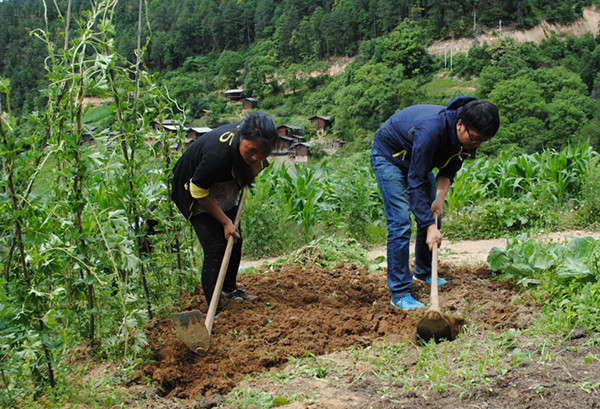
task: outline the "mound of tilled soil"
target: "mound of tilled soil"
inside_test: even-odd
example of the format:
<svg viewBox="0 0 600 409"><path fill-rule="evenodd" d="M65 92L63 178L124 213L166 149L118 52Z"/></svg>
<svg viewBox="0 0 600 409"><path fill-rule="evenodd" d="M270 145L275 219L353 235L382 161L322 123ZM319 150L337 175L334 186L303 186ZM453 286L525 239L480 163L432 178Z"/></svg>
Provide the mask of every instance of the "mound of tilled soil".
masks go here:
<svg viewBox="0 0 600 409"><path fill-rule="evenodd" d="M352 346L363 347L382 337L393 343L405 339L415 340L417 323L426 311L407 312L391 307L385 272L369 272L367 268L348 264L326 269L316 266L290 266L239 277L238 285L259 298L251 301L237 301L223 300L226 311L221 313L215 321L211 337L211 347L207 356L199 356L190 351L177 337L173 324L168 320L155 320L149 328L147 335L155 354L153 361L144 367L145 373L160 385L161 395L170 398L191 399L227 393L248 374L267 370L285 364L291 356L321 355ZM443 311L449 318L454 331L458 331L466 323L472 322L484 327L517 328L526 326L532 314L532 306L525 303L514 305L511 301L517 291L508 283L490 277L490 271L484 267L459 267L441 264L439 274L449 282L440 289L440 301ZM205 316L208 309L199 286L196 293L190 296L188 310L197 309ZM415 281L412 295L428 304L430 285Z"/></svg>

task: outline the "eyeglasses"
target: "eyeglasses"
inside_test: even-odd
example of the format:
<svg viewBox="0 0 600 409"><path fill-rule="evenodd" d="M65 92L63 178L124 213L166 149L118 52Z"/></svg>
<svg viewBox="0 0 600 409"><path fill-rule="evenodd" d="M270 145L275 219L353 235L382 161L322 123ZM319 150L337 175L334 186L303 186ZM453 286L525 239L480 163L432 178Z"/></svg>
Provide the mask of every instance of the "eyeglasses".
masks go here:
<svg viewBox="0 0 600 409"><path fill-rule="evenodd" d="M475 138L471 135L468 127L463 123L463 125L466 131L472 144L481 144L485 143L489 141L489 139L481 139Z"/></svg>

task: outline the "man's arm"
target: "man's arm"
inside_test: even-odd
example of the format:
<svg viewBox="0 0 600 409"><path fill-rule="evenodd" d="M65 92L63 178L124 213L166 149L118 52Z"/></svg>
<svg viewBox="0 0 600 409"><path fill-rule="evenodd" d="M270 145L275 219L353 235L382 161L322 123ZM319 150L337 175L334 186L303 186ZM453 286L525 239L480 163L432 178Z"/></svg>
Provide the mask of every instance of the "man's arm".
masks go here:
<svg viewBox="0 0 600 409"><path fill-rule="evenodd" d="M444 176L437 177L437 187L436 198L433 202L431 206L431 211L433 215L436 211L439 217L443 215L444 211L444 206L445 198L448 192L452 182L449 178Z"/></svg>
<svg viewBox="0 0 600 409"><path fill-rule="evenodd" d="M437 179L437 187L436 198L432 204L431 207L432 214L437 214L439 218L443 213L443 207L445 199L451 185L451 181L449 178L442 176ZM435 223L427 227L427 237L426 241L431 251L436 244L439 249L442 241L442 235L437 226Z"/></svg>

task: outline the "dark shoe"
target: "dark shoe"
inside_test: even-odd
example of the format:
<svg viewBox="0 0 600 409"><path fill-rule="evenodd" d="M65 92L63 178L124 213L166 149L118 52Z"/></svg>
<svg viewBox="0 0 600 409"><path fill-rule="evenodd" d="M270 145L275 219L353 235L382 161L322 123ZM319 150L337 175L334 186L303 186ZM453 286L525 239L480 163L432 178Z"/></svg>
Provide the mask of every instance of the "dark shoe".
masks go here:
<svg viewBox="0 0 600 409"><path fill-rule="evenodd" d="M245 290L241 289L236 289L230 292L224 291L221 292L222 297L232 300L253 300L257 298L257 296L250 295L245 292Z"/></svg>
<svg viewBox="0 0 600 409"><path fill-rule="evenodd" d="M212 319L215 320L220 316L218 315L224 311L224 310L221 304L220 302L216 309L214 318Z"/></svg>

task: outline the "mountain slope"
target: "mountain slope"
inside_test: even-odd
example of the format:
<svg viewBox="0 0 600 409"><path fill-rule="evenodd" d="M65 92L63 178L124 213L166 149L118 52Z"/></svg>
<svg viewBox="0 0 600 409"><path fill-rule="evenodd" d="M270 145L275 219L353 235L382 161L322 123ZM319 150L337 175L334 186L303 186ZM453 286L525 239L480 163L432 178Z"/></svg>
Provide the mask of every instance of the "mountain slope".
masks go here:
<svg viewBox="0 0 600 409"><path fill-rule="evenodd" d="M480 34L473 38L461 38L446 40L434 41L432 45L428 47L428 52L433 55L442 55L450 52L451 46L453 53L467 53L473 45L493 42L500 36L504 38L513 38L517 41L522 43L527 41L538 43L545 39L555 35L573 35L580 36L590 31L595 36L599 34L600 12L594 7L586 7L583 12L583 16L572 24L568 25L564 25L553 23L549 23L545 20L539 25L529 30L515 30L508 27L501 30L497 27Z"/></svg>

